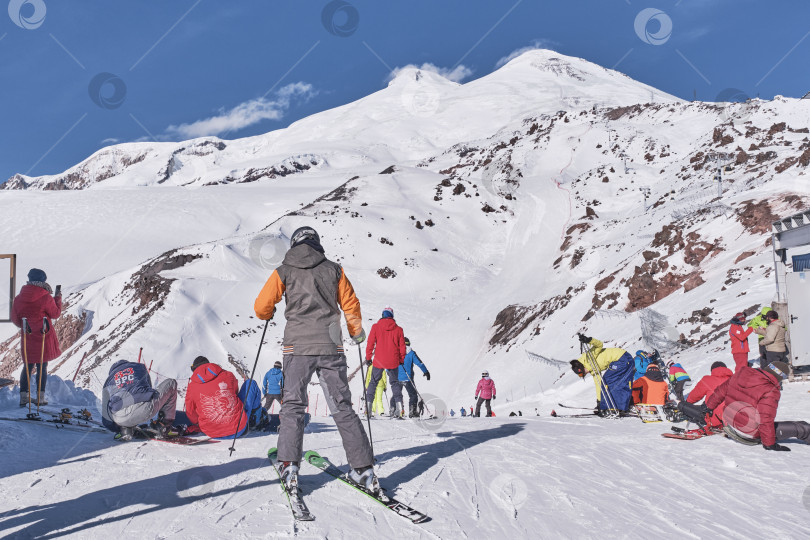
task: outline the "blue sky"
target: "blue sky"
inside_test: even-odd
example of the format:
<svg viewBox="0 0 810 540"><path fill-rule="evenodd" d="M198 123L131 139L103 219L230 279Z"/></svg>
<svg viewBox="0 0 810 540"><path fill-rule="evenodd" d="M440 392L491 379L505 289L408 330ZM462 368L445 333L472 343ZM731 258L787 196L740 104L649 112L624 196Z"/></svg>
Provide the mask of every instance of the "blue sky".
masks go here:
<svg viewBox="0 0 810 540"><path fill-rule="evenodd" d="M302 117L352 101L384 87L392 69L410 64L430 63L468 81L491 73L503 58L524 47L543 46L611 68L677 96L713 101L722 93L769 98L779 94L798 98L810 90L810 1L792 0L772 3L749 0L580 0L576 1L502 0L410 0L406 2L371 0L238 1L190 0L123 2L102 1L0 0L10 8L0 11L0 120L0 183L15 173L37 175L61 172L107 144L145 139L176 140L208 134L233 139L278 129Z"/></svg>

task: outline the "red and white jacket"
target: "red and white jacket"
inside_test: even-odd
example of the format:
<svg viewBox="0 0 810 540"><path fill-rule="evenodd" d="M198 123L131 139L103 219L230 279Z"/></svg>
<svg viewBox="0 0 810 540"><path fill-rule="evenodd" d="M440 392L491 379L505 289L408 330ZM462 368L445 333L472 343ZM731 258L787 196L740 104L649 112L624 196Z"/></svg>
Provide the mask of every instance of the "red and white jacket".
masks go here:
<svg viewBox="0 0 810 540"><path fill-rule="evenodd" d="M230 372L213 363L207 363L199 366L195 369L189 382L185 400L186 414L192 424L198 424L201 431L210 437L225 437L233 435L243 429L248 421L248 414L243 413L243 404L238 395L238 384L234 375Z"/></svg>

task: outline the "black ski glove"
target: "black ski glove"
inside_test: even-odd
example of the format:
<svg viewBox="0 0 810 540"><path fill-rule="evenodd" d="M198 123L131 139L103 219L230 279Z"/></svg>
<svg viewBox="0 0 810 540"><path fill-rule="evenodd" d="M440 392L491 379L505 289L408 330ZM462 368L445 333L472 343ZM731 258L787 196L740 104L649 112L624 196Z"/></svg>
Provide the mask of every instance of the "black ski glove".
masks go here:
<svg viewBox="0 0 810 540"><path fill-rule="evenodd" d="M372 360L367 358L366 360L366 364L369 366L371 366L373 362L372 361Z"/></svg>
<svg viewBox="0 0 810 540"><path fill-rule="evenodd" d="M775 444L768 446L764 446L763 444L764 449L768 450L779 451L791 451L791 449L785 446L774 443Z"/></svg>
<svg viewBox="0 0 810 540"><path fill-rule="evenodd" d="M428 371L426 371L424 375L425 375L425 377L429 382L430 380L430 372Z"/></svg>
<svg viewBox="0 0 810 540"><path fill-rule="evenodd" d="M494 396L493 394L492 399L495 400L496 398L495 394Z"/></svg>
<svg viewBox="0 0 810 540"><path fill-rule="evenodd" d="M578 335L580 343L585 344L589 344L592 338L588 337L581 333L578 334Z"/></svg>
<svg viewBox="0 0 810 540"><path fill-rule="evenodd" d="M710 409L705 403L701 405L701 412L705 415L711 416L713 415L713 411L714 410Z"/></svg>

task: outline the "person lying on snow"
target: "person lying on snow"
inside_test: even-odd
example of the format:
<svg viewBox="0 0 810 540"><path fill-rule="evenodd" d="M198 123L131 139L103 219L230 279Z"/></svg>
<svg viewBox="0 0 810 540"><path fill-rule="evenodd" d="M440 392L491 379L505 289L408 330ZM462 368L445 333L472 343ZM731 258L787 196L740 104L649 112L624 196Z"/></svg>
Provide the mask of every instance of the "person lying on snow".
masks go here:
<svg viewBox="0 0 810 540"><path fill-rule="evenodd" d="M660 405L664 405L668 401L669 391L668 384L665 379L659 368L656 364L650 364L647 369L646 374L632 383L633 404Z"/></svg>
<svg viewBox="0 0 810 540"><path fill-rule="evenodd" d="M238 384L235 375L202 356L198 356L191 366L192 372L185 399L186 413L192 425L186 431L190 433L200 431L209 437L225 439L243 435L247 432L250 414L246 410L238 391Z"/></svg>
<svg viewBox="0 0 810 540"><path fill-rule="evenodd" d="M716 361L711 366L711 373L701 378L687 398L687 403L696 404L702 400L708 401L718 387L732 377L733 373L722 361ZM724 406L722 403L715 409L710 422L711 427L722 427L722 417Z"/></svg>
<svg viewBox="0 0 810 540"><path fill-rule="evenodd" d="M132 439L135 427L148 422L157 415L157 434L159 438L165 437L175 418L176 412L177 382L173 379L164 379L155 389L145 365L122 360L111 367L102 392L102 423L109 430L117 433L116 440L128 441Z"/></svg>
<svg viewBox="0 0 810 540"><path fill-rule="evenodd" d="M591 348L577 359L570 362L572 369L579 377L584 378L586 374L591 373L594 379L596 388L597 408L601 411L613 410L626 411L630 409L632 397L631 384L635 370L634 358L626 350L619 348L605 348L602 342L597 339L578 334L580 343ZM602 392L603 385L608 389L607 393Z"/></svg>
<svg viewBox="0 0 810 540"><path fill-rule="evenodd" d="M743 367L718 387L706 401L705 412L710 413L724 405L722 416L725 432L733 439L738 441L743 440L761 444L766 450L791 451L788 447L777 444L776 442L796 438L810 444L810 424L803 421L774 421L781 396L781 382L788 378L790 368L785 362L776 361L765 364L762 368Z"/></svg>

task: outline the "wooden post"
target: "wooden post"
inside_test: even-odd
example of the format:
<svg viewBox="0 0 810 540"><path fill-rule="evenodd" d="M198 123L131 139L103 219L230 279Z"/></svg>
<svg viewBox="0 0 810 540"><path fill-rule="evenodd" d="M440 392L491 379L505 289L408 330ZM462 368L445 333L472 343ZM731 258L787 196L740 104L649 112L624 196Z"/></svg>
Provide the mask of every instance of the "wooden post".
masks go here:
<svg viewBox="0 0 810 540"><path fill-rule="evenodd" d="M73 377L71 381L75 383L75 380L83 363L84 360L88 354L88 352L85 352Z"/></svg>
<svg viewBox="0 0 810 540"><path fill-rule="evenodd" d="M137 363L141 364L141 359L143 348L141 347L139 351L139 354Z"/></svg>

